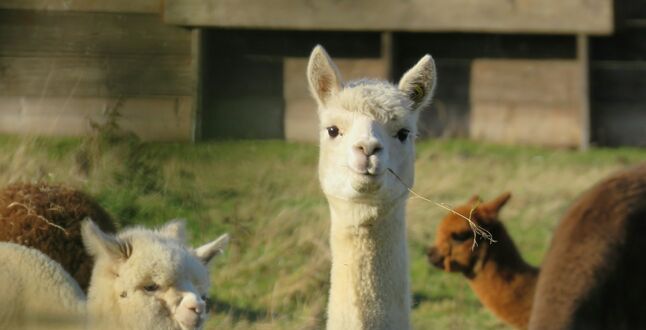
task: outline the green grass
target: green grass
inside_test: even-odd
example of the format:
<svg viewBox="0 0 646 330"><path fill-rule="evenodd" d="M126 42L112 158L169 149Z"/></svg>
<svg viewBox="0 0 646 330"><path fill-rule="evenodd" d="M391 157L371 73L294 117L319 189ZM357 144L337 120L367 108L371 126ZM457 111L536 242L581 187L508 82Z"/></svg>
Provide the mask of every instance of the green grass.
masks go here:
<svg viewBox="0 0 646 330"><path fill-rule="evenodd" d="M88 191L124 225L134 224L157 225L173 218L187 218L194 244L202 243L228 231L233 238L230 249L213 267L213 288L211 293L216 309L207 328L262 329L318 329L324 322L330 259L328 244L328 210L316 176L318 151L315 145L267 141L222 142L197 144L142 144L135 141L108 142L95 139L68 139L0 137L0 184L18 181L37 181L62 182ZM533 264L539 264L548 246L552 231L559 217L578 194L609 173L646 159L646 150L630 149L598 149L587 152L482 144L465 141L420 141L418 145L415 191L436 201L454 205L461 203L476 193L487 199L509 190L514 196L501 215L524 256ZM412 286L415 304L412 319L416 329L498 329L506 327L483 308L460 275L444 273L428 267L423 252L433 239L435 227L446 212L433 205L414 199L409 203L408 220Z"/></svg>

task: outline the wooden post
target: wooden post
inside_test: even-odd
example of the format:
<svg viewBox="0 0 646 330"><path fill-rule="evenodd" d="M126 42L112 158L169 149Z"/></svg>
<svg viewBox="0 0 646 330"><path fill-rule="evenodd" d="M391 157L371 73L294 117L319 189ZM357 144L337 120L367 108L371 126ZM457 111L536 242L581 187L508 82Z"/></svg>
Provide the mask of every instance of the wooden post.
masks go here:
<svg viewBox="0 0 646 330"><path fill-rule="evenodd" d="M194 89L192 95L193 101L191 141L194 143L202 139L202 97L203 51L203 40L204 36L202 29L196 28L191 31L191 44L192 68L193 83Z"/></svg>
<svg viewBox="0 0 646 330"><path fill-rule="evenodd" d="M384 62L385 71L386 79L390 81L394 81L394 51L393 36L392 32L386 31L381 33L381 58Z"/></svg>
<svg viewBox="0 0 646 330"><path fill-rule="evenodd" d="M579 66L580 77L581 81L580 98L580 139L579 150L586 150L589 148L590 140L590 113L589 90L589 60L588 39L587 35L579 34L577 37L577 62Z"/></svg>

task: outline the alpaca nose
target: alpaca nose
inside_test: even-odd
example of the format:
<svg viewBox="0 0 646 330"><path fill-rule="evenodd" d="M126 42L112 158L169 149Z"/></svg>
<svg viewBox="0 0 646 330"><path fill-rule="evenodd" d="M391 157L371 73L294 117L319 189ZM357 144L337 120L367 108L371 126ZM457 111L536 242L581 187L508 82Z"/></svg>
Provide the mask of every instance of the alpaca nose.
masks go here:
<svg viewBox="0 0 646 330"><path fill-rule="evenodd" d="M437 248L438 247L432 246L427 251L427 256L429 263L430 263L436 267L441 269L443 268L444 258L439 252Z"/></svg>
<svg viewBox="0 0 646 330"><path fill-rule="evenodd" d="M381 145L377 140L372 139L370 140L363 140L358 142L354 145L354 149L355 151L363 154L368 157L370 156L378 153L383 149Z"/></svg>
<svg viewBox="0 0 646 330"><path fill-rule="evenodd" d="M186 309L195 313L198 314L205 312L206 306L205 302L201 299L196 297L192 297L185 299L185 300L182 304Z"/></svg>

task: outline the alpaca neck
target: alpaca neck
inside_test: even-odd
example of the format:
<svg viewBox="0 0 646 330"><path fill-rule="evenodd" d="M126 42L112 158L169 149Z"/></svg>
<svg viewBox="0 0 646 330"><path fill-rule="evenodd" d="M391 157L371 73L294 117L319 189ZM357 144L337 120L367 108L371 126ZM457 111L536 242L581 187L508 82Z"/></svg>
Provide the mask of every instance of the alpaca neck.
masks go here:
<svg viewBox="0 0 646 330"><path fill-rule="evenodd" d="M523 260L511 239L503 229L496 237L498 242L486 247L487 251L482 263L475 272L469 283L481 302L497 316L509 324L517 328L526 329L528 325L536 283L538 278L539 270L528 264Z"/></svg>
<svg viewBox="0 0 646 330"><path fill-rule="evenodd" d="M408 263L405 224L405 213L406 195L390 205L364 204L347 201L328 196L331 214L331 237L330 241L332 254L331 285L328 309L327 329L408 329L410 306Z"/></svg>

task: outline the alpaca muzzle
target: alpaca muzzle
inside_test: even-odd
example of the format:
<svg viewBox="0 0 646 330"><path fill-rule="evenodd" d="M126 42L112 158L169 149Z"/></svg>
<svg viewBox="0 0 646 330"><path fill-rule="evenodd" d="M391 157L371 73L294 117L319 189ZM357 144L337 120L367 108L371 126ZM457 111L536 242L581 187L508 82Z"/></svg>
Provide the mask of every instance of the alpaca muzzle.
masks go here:
<svg viewBox="0 0 646 330"><path fill-rule="evenodd" d="M428 249L427 254L427 258L430 264L431 264L436 267L444 270L445 269L444 260L444 256L439 253L437 247L433 246Z"/></svg>

